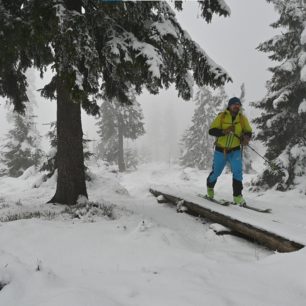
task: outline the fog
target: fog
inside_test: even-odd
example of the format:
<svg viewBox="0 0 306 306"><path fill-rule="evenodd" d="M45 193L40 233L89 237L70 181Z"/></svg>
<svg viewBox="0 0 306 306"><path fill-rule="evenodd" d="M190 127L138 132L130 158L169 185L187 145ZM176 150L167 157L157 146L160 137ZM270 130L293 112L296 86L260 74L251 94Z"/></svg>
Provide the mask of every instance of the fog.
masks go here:
<svg viewBox="0 0 306 306"><path fill-rule="evenodd" d="M231 9L231 16L226 18L214 16L211 24L207 24L199 15L198 3L194 1L187 1L183 4L184 8L183 12L177 13L177 17L181 25L190 35L206 52L214 61L225 69L233 79L233 83L227 84L226 89L229 96L240 95L240 85L245 82L246 90L246 107L251 116L256 112L248 108L248 102L262 99L265 93L265 83L271 77L267 68L273 65L266 55L255 50L259 43L273 36L277 32L268 26L278 18L272 5L263 0L256 1L252 0L225 0ZM179 149L178 143L185 129L190 126L194 108L194 101L184 101L177 97L177 93L173 87L168 90L163 90L157 95L151 95L145 92L137 98L144 110L146 134L137 141L137 146L141 154L150 160L157 160L171 163L178 157ZM43 137L49 129L48 123L56 120L56 103L41 98L38 91L47 81L40 79L38 72L29 71L29 96L35 103L34 112L37 116L36 125ZM83 130L86 138L95 140L91 145L93 150L98 138L96 131L96 119L83 113ZM7 130L6 113L8 112L4 99L1 99L0 130L1 137ZM44 136L43 143L43 149L48 150L48 141ZM51 74L46 74L46 79L50 78Z"/></svg>
<svg viewBox="0 0 306 306"><path fill-rule="evenodd" d="M240 85L245 82L246 94L244 107L250 117L254 117L258 114L258 110L251 109L248 104L252 101L257 101L264 97L266 91L265 84L272 74L266 69L274 65L266 55L256 50L257 45L276 34L276 30L268 26L278 18L272 5L263 0L256 1L250 0L226 0L231 9L231 16L226 18L214 16L211 23L207 24L199 15L199 9L196 1L188 1L183 4L184 10L176 15L180 24L217 64L221 65L229 74L234 82L226 84L225 88L229 96L240 96ZM176 91L172 88L167 91L161 91L158 96L144 94L138 98L143 108L146 120L146 129L147 133L140 141L144 152L150 151L151 159L169 162L178 157L179 149L178 144L184 130L190 126L194 108L194 101L184 101L177 97Z"/></svg>

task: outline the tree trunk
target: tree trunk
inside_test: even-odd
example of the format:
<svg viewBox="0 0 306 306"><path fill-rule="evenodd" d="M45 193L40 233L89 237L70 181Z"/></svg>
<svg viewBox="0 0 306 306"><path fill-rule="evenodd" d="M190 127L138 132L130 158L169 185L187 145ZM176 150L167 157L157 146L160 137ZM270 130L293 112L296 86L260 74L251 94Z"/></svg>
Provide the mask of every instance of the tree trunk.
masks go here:
<svg viewBox="0 0 306 306"><path fill-rule="evenodd" d="M123 172L127 170L126 169L124 160L124 156L123 139L123 127L119 119L118 136L119 145L118 148L118 162L119 172Z"/></svg>
<svg viewBox="0 0 306 306"><path fill-rule="evenodd" d="M83 145L82 141L83 137L81 118L81 107L79 103L74 103L71 98L70 92L65 77L59 77L57 83L57 160L58 172L57 187L55 196L48 202L72 205L76 204L79 195L83 195L88 198L87 193L85 179Z"/></svg>
<svg viewBox="0 0 306 306"><path fill-rule="evenodd" d="M87 193L85 179L83 144L83 136L81 118L81 104L73 101L71 95L71 86L68 85L68 81L69 77L63 72L57 71L57 119L57 153L56 158L58 173L56 193L55 193L54 197L48 202L72 205L76 204L79 196L82 195L88 198ZM81 0L63 0L67 9L81 12Z"/></svg>

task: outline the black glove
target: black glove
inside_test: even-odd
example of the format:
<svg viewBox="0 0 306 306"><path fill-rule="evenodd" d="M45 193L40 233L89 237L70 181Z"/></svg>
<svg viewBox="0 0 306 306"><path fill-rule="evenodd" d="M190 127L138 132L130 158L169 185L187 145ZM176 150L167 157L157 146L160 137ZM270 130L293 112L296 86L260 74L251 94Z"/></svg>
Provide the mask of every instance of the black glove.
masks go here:
<svg viewBox="0 0 306 306"><path fill-rule="evenodd" d="M241 143L243 146L247 146L248 145L251 138L249 135L247 135L243 134L241 137Z"/></svg>

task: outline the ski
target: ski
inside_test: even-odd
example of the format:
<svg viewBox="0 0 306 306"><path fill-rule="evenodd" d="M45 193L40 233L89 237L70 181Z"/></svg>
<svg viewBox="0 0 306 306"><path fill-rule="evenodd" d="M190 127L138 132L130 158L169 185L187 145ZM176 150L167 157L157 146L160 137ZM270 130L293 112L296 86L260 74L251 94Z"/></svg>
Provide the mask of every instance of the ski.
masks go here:
<svg viewBox="0 0 306 306"><path fill-rule="evenodd" d="M249 204L243 204L245 205L240 206L245 208L248 209L262 213L270 213L272 212L271 208L265 208L263 209L248 205ZM235 205L238 206L232 202L232 203L230 204Z"/></svg>
<svg viewBox="0 0 306 306"><path fill-rule="evenodd" d="M224 206L228 206L232 203L228 202L230 201L218 200L210 198L206 195L202 194L198 194L198 196L205 199L217 204Z"/></svg>
<svg viewBox="0 0 306 306"><path fill-rule="evenodd" d="M249 204L239 205L238 205L231 201L221 200L212 199L208 197L206 196L208 195L198 194L199 197L203 198L212 202L215 203L225 206L227 206L232 205L241 207L252 210L257 212L264 213L271 213L272 210L270 208L264 209L263 209L248 205Z"/></svg>

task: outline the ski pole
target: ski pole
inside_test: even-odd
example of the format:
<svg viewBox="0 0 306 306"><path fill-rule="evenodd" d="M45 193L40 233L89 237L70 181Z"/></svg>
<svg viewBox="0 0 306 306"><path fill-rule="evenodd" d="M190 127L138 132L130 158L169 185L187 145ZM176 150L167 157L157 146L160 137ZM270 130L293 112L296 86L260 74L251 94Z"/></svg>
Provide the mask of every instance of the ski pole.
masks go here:
<svg viewBox="0 0 306 306"><path fill-rule="evenodd" d="M269 164L273 164L274 163L268 160L259 153L252 147L248 144L246 145L259 156L266 162Z"/></svg>
<svg viewBox="0 0 306 306"><path fill-rule="evenodd" d="M247 146L259 156L270 166L272 170L278 171L280 170L277 165L267 159L259 153L251 146L248 143ZM240 139L242 139L236 134L233 135L235 136Z"/></svg>

